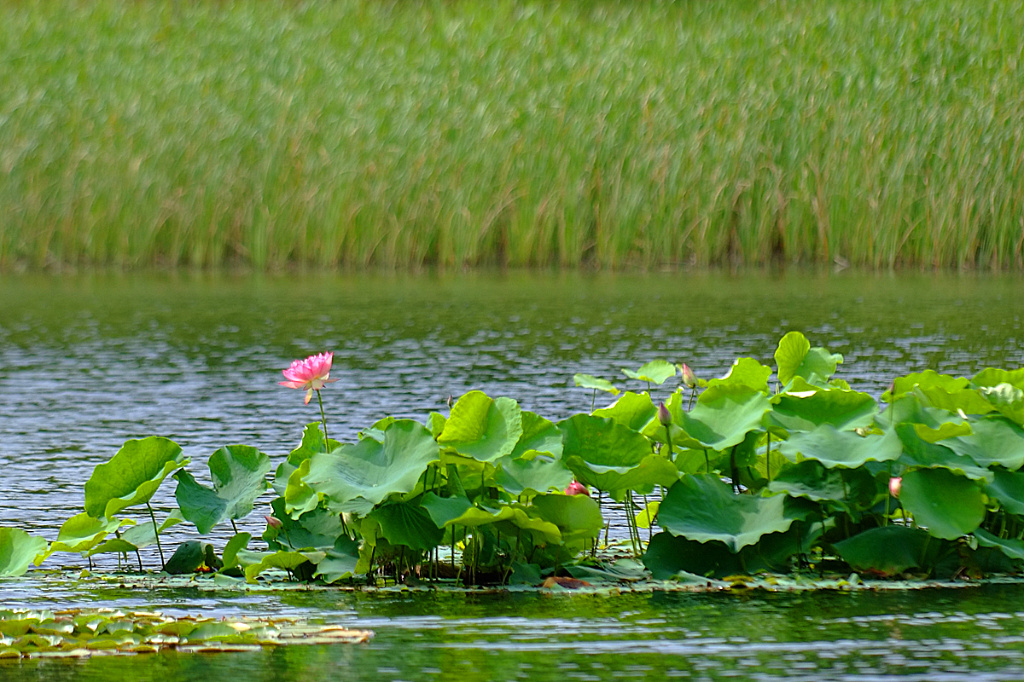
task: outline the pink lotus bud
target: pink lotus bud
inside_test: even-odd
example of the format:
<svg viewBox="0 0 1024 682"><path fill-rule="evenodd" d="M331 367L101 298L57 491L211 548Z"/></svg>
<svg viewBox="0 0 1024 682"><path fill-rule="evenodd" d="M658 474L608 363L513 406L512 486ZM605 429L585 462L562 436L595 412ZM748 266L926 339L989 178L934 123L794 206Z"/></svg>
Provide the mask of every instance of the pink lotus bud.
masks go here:
<svg viewBox="0 0 1024 682"><path fill-rule="evenodd" d="M276 529L282 527L282 521L273 516L266 515L265 518L269 526L270 526Z"/></svg>
<svg viewBox="0 0 1024 682"><path fill-rule="evenodd" d="M901 488L901 484L902 480L901 477L891 477L889 483L889 491L893 498L898 498Z"/></svg>
<svg viewBox="0 0 1024 682"><path fill-rule="evenodd" d="M589 497L589 491L588 487L575 480L563 491L567 495L585 495Z"/></svg>
<svg viewBox="0 0 1024 682"><path fill-rule="evenodd" d="M698 383L698 380L691 368L685 363L683 363L680 368L683 382L687 387L692 389L696 387Z"/></svg>
<svg viewBox="0 0 1024 682"><path fill-rule="evenodd" d="M662 425L667 427L672 423L672 419L671 415L669 411L663 402L659 404L657 412L659 421Z"/></svg>

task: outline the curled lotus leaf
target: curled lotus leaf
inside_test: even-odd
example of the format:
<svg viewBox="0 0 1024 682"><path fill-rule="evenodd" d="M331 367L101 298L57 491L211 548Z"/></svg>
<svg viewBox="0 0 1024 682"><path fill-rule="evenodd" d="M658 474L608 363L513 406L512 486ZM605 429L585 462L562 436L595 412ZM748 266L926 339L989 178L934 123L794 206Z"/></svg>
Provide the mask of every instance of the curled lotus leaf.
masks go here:
<svg viewBox="0 0 1024 682"><path fill-rule="evenodd" d="M643 430L652 421L657 421L657 408L653 403L649 395L645 393L624 392L615 402L608 406L594 411L593 416L611 419L617 423L638 432Z"/></svg>
<svg viewBox="0 0 1024 682"><path fill-rule="evenodd" d="M928 566L930 562L926 555L929 545L929 534L921 529L897 525L890 525L870 529L833 545L835 550L843 560L856 570L885 575L895 575L912 568Z"/></svg>
<svg viewBox="0 0 1024 682"><path fill-rule="evenodd" d="M532 457L524 457L516 459L510 456L501 458L495 463L497 467L495 482L509 495L519 495L530 492L543 493L553 489L561 490L570 485L573 479L573 473L567 468L562 459L556 459L542 452L531 451Z"/></svg>
<svg viewBox="0 0 1024 682"><path fill-rule="evenodd" d="M484 462L491 462L512 452L523 433L523 423L521 409L516 401L505 397L493 399L480 391L470 391L461 397L453 406L449 417L436 441L441 445L452 449L464 456Z"/></svg>
<svg viewBox="0 0 1024 682"><path fill-rule="evenodd" d="M123 445L110 461L96 466L85 486L85 510L90 516L110 518L123 509L148 502L166 477L172 472L185 466L188 462L183 456L180 446L167 438L159 437L148 437L140 440L129 440Z"/></svg>
<svg viewBox="0 0 1024 682"><path fill-rule="evenodd" d="M810 343L802 333L793 331L786 334L780 341L774 357L777 365L779 382L787 386L794 378L800 377L811 383L824 383L834 374L838 365L843 362L843 355L833 354L820 347L811 347Z"/></svg>
<svg viewBox="0 0 1024 682"><path fill-rule="evenodd" d="M268 456L253 447L241 445L221 447L210 456L209 465L213 487L209 488L198 483L191 474L183 470L175 474L178 484L175 495L184 518L193 523L201 534L206 534L217 524L226 520L239 520L251 512L256 498L267 488L266 477L272 466Z"/></svg>
<svg viewBox="0 0 1024 682"><path fill-rule="evenodd" d="M832 388L826 389L811 386L799 378L795 378L788 391L775 397L773 409L769 412L770 422L788 431L810 431L826 423L838 429L849 429L870 426L878 412L877 405L873 397L866 393Z"/></svg>
<svg viewBox="0 0 1024 682"><path fill-rule="evenodd" d="M514 458L529 458L535 455L529 453L547 453L558 458L562 453L562 434L557 425L541 416L529 411L521 412L523 432L509 457Z"/></svg>
<svg viewBox="0 0 1024 682"><path fill-rule="evenodd" d="M1024 428L1012 421L1001 416L990 416L970 422L970 434L947 439L942 444L961 456L968 457L982 467L1001 466L1011 470L1016 470L1024 467Z"/></svg>
<svg viewBox="0 0 1024 682"><path fill-rule="evenodd" d="M663 384L666 380L677 374L677 366L664 360L653 360L643 365L636 371L625 369L621 370L624 375L631 379L643 381L654 384L659 385Z"/></svg>
<svg viewBox="0 0 1024 682"><path fill-rule="evenodd" d="M1024 367L1013 370L1008 370L997 368L986 368L977 373L971 380L971 384L977 387L993 387L1002 384L1008 384L1024 390Z"/></svg>
<svg viewBox="0 0 1024 682"><path fill-rule="evenodd" d="M433 521L427 510L420 506L408 503L397 503L377 507L368 515L379 523L381 535L392 545L402 545L413 549L427 551L441 543L444 533Z"/></svg>
<svg viewBox="0 0 1024 682"><path fill-rule="evenodd" d="M721 378L710 379L705 383L708 388L719 386L741 386L764 393L768 393L768 382L772 374L771 368L752 358L738 358L733 363L728 373Z"/></svg>
<svg viewBox="0 0 1024 682"><path fill-rule="evenodd" d="M342 446L329 453L321 453L311 457L309 473L304 480L312 489L325 496L330 507L335 510L364 512L394 493L407 493L413 490L428 464L439 459L439 449L430 432L423 425L411 420L397 420L385 429L383 443L368 437L355 444Z"/></svg>
<svg viewBox="0 0 1024 682"><path fill-rule="evenodd" d="M731 487L717 476L710 474L686 475L673 485L660 505L658 523L670 533L698 542L716 541L725 544L734 554L744 547L758 543L763 536L788 530L795 521L805 519L811 508L785 496L764 497L734 494Z"/></svg>
<svg viewBox="0 0 1024 682"><path fill-rule="evenodd" d="M1004 509L1015 515L1024 516L1024 472L1015 470L1011 471L997 468L993 470L993 480L984 485L984 491L991 498L997 500Z"/></svg>
<svg viewBox="0 0 1024 682"><path fill-rule="evenodd" d="M999 550L1006 556L1017 561L1024 561L1024 541L1012 538L1001 538L983 529L979 528L972 533L977 540L978 545Z"/></svg>
<svg viewBox="0 0 1024 682"><path fill-rule="evenodd" d="M707 389L702 393L692 411L680 413L677 421L688 439L678 444L687 447L723 450L743 442L748 432L761 429L762 419L771 406L768 396L758 390L742 385L719 385Z"/></svg>
<svg viewBox="0 0 1024 682"><path fill-rule="evenodd" d="M36 558L36 565L40 564L54 552L86 552L92 549L102 542L108 534L113 532L130 523L128 519L108 519L91 517L85 511L66 520L59 530L57 539L45 553Z"/></svg>
<svg viewBox="0 0 1024 682"><path fill-rule="evenodd" d="M301 552L280 550L275 552L261 553L258 560L245 566L244 570L246 582L255 583L258 576L265 571L273 568L277 568L291 571L308 562L314 565L326 557L326 552L318 551L307 551Z"/></svg>
<svg viewBox="0 0 1024 682"><path fill-rule="evenodd" d="M932 443L919 437L916 424L906 423L896 425L896 432L903 446L903 453L899 461L908 466L927 468L944 468L974 480L992 480L992 471L980 466L970 457L959 454L949 446L956 440L950 439L937 443Z"/></svg>
<svg viewBox="0 0 1024 682"><path fill-rule="evenodd" d="M578 373L574 375L574 385L578 387L606 392L616 396L620 391L610 382L606 380L598 378L588 374Z"/></svg>
<svg viewBox="0 0 1024 682"><path fill-rule="evenodd" d="M23 530L12 528L0 527L0 576L18 576L24 574L37 555L45 554L47 547L47 541L40 537L31 536Z"/></svg>
<svg viewBox="0 0 1024 682"><path fill-rule="evenodd" d="M994 386L987 386L980 388L980 392L997 411L1009 419L1020 425L1024 425L1024 390L1010 383L1001 383Z"/></svg>

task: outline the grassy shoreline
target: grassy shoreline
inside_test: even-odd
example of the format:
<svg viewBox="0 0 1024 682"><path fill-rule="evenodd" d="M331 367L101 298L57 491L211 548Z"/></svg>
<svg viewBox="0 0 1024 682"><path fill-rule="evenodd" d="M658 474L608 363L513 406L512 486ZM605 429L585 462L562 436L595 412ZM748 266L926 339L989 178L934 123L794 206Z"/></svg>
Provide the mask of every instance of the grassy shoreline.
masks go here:
<svg viewBox="0 0 1024 682"><path fill-rule="evenodd" d="M0 269L76 264L127 266L374 267L551 266L636 267L839 263L861 266L1024 269L1024 2L943 0L932 3L684 2L432 2L182 3L45 2L0 7L0 230Z"/></svg>

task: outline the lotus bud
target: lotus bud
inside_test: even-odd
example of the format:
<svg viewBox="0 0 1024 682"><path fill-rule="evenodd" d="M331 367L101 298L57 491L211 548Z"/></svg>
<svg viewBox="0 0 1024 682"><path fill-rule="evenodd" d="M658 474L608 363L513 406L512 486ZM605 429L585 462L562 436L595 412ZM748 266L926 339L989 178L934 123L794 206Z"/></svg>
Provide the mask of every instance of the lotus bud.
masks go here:
<svg viewBox="0 0 1024 682"><path fill-rule="evenodd" d="M692 389L696 388L698 384L698 380L691 368L685 363L683 363L680 368L683 382L688 388Z"/></svg>
<svg viewBox="0 0 1024 682"><path fill-rule="evenodd" d="M265 518L269 526L274 527L272 528L278 529L282 527L282 521L273 516L266 515Z"/></svg>
<svg viewBox="0 0 1024 682"><path fill-rule="evenodd" d="M672 419L671 415L669 411L663 402L661 402L658 407L658 418L660 423L664 426L668 427L672 423Z"/></svg>
<svg viewBox="0 0 1024 682"><path fill-rule="evenodd" d="M898 498L901 489L902 477L891 477L889 483L889 491L892 497Z"/></svg>
<svg viewBox="0 0 1024 682"><path fill-rule="evenodd" d="M583 495L590 496L589 489L585 485L575 480L563 491L567 495Z"/></svg>

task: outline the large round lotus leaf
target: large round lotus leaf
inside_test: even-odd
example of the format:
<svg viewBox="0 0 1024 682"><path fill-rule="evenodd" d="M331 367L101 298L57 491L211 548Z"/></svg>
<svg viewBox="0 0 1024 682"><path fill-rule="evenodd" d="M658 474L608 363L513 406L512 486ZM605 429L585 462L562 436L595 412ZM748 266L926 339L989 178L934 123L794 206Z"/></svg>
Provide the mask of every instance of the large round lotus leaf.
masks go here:
<svg viewBox="0 0 1024 682"><path fill-rule="evenodd" d="M942 444L962 456L968 457L982 467L1001 466L1011 470L1016 470L1024 467L1024 430L1015 423L1001 416L993 416L970 422L972 434L948 439Z"/></svg>
<svg viewBox="0 0 1024 682"><path fill-rule="evenodd" d="M767 488L774 493L784 492L792 497L801 497L817 502L830 503L833 507L837 506L851 512L867 509L872 505L878 492L878 486L875 479L865 467L849 469L839 468L829 469L816 460L806 460L797 464L784 468Z"/></svg>
<svg viewBox="0 0 1024 682"><path fill-rule="evenodd" d="M164 567L164 571L172 575L191 574L204 564L206 553L205 547L212 547L193 540L189 540L179 545Z"/></svg>
<svg viewBox="0 0 1024 682"><path fill-rule="evenodd" d="M975 386L980 387L992 387L1001 384L1008 384L1024 390L1024 368L1019 368L1015 370L1008 370L996 368L986 368L977 373L970 382Z"/></svg>
<svg viewBox="0 0 1024 682"><path fill-rule="evenodd" d="M647 393L625 392L613 403L607 407L598 409L593 412L593 416L611 419L617 423L638 432L643 430L651 421L657 419L657 408Z"/></svg>
<svg viewBox="0 0 1024 682"><path fill-rule="evenodd" d="M900 460L904 465L925 468L944 468L973 480L991 480L992 474L988 469L979 466L971 457L960 455L949 447L957 439L949 439L940 443L931 443L921 438L915 424L896 424L896 432L903 447L903 453Z"/></svg>
<svg viewBox="0 0 1024 682"><path fill-rule="evenodd" d="M579 460L589 465L618 468L624 471L639 464L643 459L652 453L651 443L639 433L612 420L584 414L580 414L558 423L563 435L563 458Z"/></svg>
<svg viewBox="0 0 1024 682"><path fill-rule="evenodd" d="M59 530L57 540L49 547L48 551L37 560L36 565L55 552L86 552L102 542L105 537L130 521L123 519L109 519L91 517L87 513L83 512L66 520Z"/></svg>
<svg viewBox="0 0 1024 682"><path fill-rule="evenodd" d="M272 467L268 456L251 446L233 445L220 448L210 457L209 464L213 489L200 485L187 471L180 471L174 474L179 483L174 493L184 518L195 524L200 534L206 534L217 524L223 521L240 519L251 513L255 499L267 488L265 477Z"/></svg>
<svg viewBox="0 0 1024 682"><path fill-rule="evenodd" d="M1009 558L1019 561L1024 560L1024 541L1010 538L1000 538L978 527L973 533L980 546L997 549Z"/></svg>
<svg viewBox="0 0 1024 682"><path fill-rule="evenodd" d="M303 514L295 519L284 513L285 503L280 497L273 501L271 506L274 513L274 517L280 521L280 526L268 525L262 537L272 549L307 550L324 550L334 546L337 540L344 532L339 514L323 509L314 509Z"/></svg>
<svg viewBox="0 0 1024 682"><path fill-rule="evenodd" d="M348 576L355 574L359 558L359 542L343 535L336 542L334 547L326 552L326 557L317 563L314 576L322 578L327 583L331 583Z"/></svg>
<svg viewBox="0 0 1024 682"><path fill-rule="evenodd" d="M441 498L432 493L428 493L421 499L421 505L427 512L438 527L460 526L474 528L481 526L506 522L517 528L535 533L544 541L559 544L563 539L559 528L552 523L543 519L531 517L521 505L504 505L496 509L485 509L474 505L465 497Z"/></svg>
<svg viewBox="0 0 1024 682"><path fill-rule="evenodd" d="M833 545L835 550L843 560L856 570L865 571L886 575L894 575L915 567L924 567L928 565L925 553L929 543L928 533L919 529L895 525L889 525L868 530Z"/></svg>
<svg viewBox="0 0 1024 682"><path fill-rule="evenodd" d="M444 533L432 520L426 510L419 506L407 503L400 503L381 506L369 513L380 525L380 534L393 545L401 545L414 549L427 551L434 548L441 542Z"/></svg>
<svg viewBox="0 0 1024 682"><path fill-rule="evenodd" d="M749 431L760 429L763 416L771 407L768 396L758 390L741 385L720 385L707 389L702 393L692 411L680 413L679 424L690 440L679 444L688 447L705 447L715 450L722 450L742 442Z"/></svg>
<svg viewBox="0 0 1024 682"><path fill-rule="evenodd" d="M331 507L345 512L348 503L355 503L362 509L365 503L378 504L391 494L411 492L429 463L439 459L439 449L430 432L423 425L411 420L398 420L385 429L383 444L371 438L366 438L353 445L345 445L329 453L316 454L311 458L310 469L305 481L312 489L326 496Z"/></svg>
<svg viewBox="0 0 1024 682"><path fill-rule="evenodd" d="M966 414L986 414L994 409L966 378L942 374L929 369L919 373L914 373L895 379L892 390L883 394L883 400L889 400L913 392L927 405L953 413L962 412Z"/></svg>
<svg viewBox="0 0 1024 682"><path fill-rule="evenodd" d="M304 480L309 473L313 459L306 459L297 467L292 470L287 479L287 483L282 491L278 490L280 497L286 501L285 512L294 519L302 514L316 508L319 503L319 495Z"/></svg>
<svg viewBox="0 0 1024 682"><path fill-rule="evenodd" d="M47 546L45 539L32 536L20 529L0 527L0 576L18 576L24 574L36 556L45 553Z"/></svg>
<svg viewBox="0 0 1024 682"><path fill-rule="evenodd" d="M547 453L558 458L562 452L562 433L556 424L532 412L524 411L521 413L523 431L510 456L515 459L526 456L531 452L538 452Z"/></svg>
<svg viewBox="0 0 1024 682"><path fill-rule="evenodd" d="M887 431L882 434L870 434L862 436L853 431L842 431L826 423L809 432L795 434L780 444L778 451L792 461L807 459L815 460L830 468L837 467L854 468L862 466L869 461L889 461L898 459L902 451L902 443L893 431Z"/></svg>
<svg viewBox="0 0 1024 682"><path fill-rule="evenodd" d="M706 384L708 388L725 385L742 386L762 392L768 392L768 382L772 372L771 368L752 358L738 358L734 362L729 371L724 377L709 380Z"/></svg>
<svg viewBox="0 0 1024 682"><path fill-rule="evenodd" d="M676 375L677 371L676 365L663 360L654 360L643 365L636 371L622 369L622 373L629 378L655 384L660 385L670 378Z"/></svg>
<svg viewBox="0 0 1024 682"><path fill-rule="evenodd" d="M903 475L900 493L900 501L904 508L913 515L915 521L918 525L927 529L932 536L952 540L975 530L984 519L986 508L981 486L976 482L943 468L910 470Z"/></svg>
<svg viewBox="0 0 1024 682"><path fill-rule="evenodd" d="M564 538L568 539L572 534L580 534L590 537L595 536L605 525L599 506L596 501L585 495L548 494L535 496L530 502L530 509L535 510L541 518L558 526Z"/></svg>
<svg viewBox="0 0 1024 682"><path fill-rule="evenodd" d="M1001 506L1012 514L1024 516L1024 472L1018 471L1009 471L999 468L993 470L993 481L984 484L984 491L990 497L998 500Z"/></svg>
<svg viewBox="0 0 1024 682"><path fill-rule="evenodd" d="M837 365L843 362L843 356L839 354L832 354L819 347L812 348L809 342L801 332L788 332L781 340L774 355L778 369L778 379L781 384L786 385L796 377L802 377L811 383L827 381L836 370Z"/></svg>
<svg viewBox="0 0 1024 682"><path fill-rule="evenodd" d="M512 452L523 432L521 410L517 402L509 398L492 399L481 391L470 391L464 395L453 405L450 416L436 442L451 448L462 455L486 462L490 462Z"/></svg>
<svg viewBox="0 0 1024 682"><path fill-rule="evenodd" d="M717 476L709 474L684 476L669 491L660 505L658 523L670 533L699 542L718 541L723 543L733 552L758 542L762 536L787 530L794 521L803 519L809 511L802 505L791 504L787 496L761 497L734 494L731 487Z"/></svg>
<svg viewBox="0 0 1024 682"><path fill-rule="evenodd" d="M110 518L123 509L148 502L166 476L189 463L183 457L181 448L171 440L160 437L147 437L142 440L128 440L109 462L96 466L85 486L85 510L90 516Z"/></svg>
<svg viewBox="0 0 1024 682"><path fill-rule="evenodd" d="M498 468L494 481L508 494L517 496L529 491L540 493L553 489L561 490L570 485L573 479L573 474L560 459L555 459L542 453L534 452L534 457L514 459L510 456L499 459L495 464Z"/></svg>
<svg viewBox="0 0 1024 682"><path fill-rule="evenodd" d="M769 415L772 422L789 431L809 431L824 424L828 424L838 429L852 429L857 427L870 425L878 412L877 403L869 394L846 390L834 389L817 389L796 378L790 392L779 394L775 399L775 404ZM798 388L796 384L805 384Z"/></svg>
<svg viewBox="0 0 1024 682"><path fill-rule="evenodd" d="M578 387L607 392L613 395L618 395L619 391L612 383L606 380L594 377L590 375L578 373L574 375L574 384Z"/></svg>
<svg viewBox="0 0 1024 682"><path fill-rule="evenodd" d="M279 551L271 553L260 553L258 561L246 565L244 571L247 583L256 583L256 579L263 571L273 568L292 570L307 562L316 564L325 558L326 552L308 552Z"/></svg>

